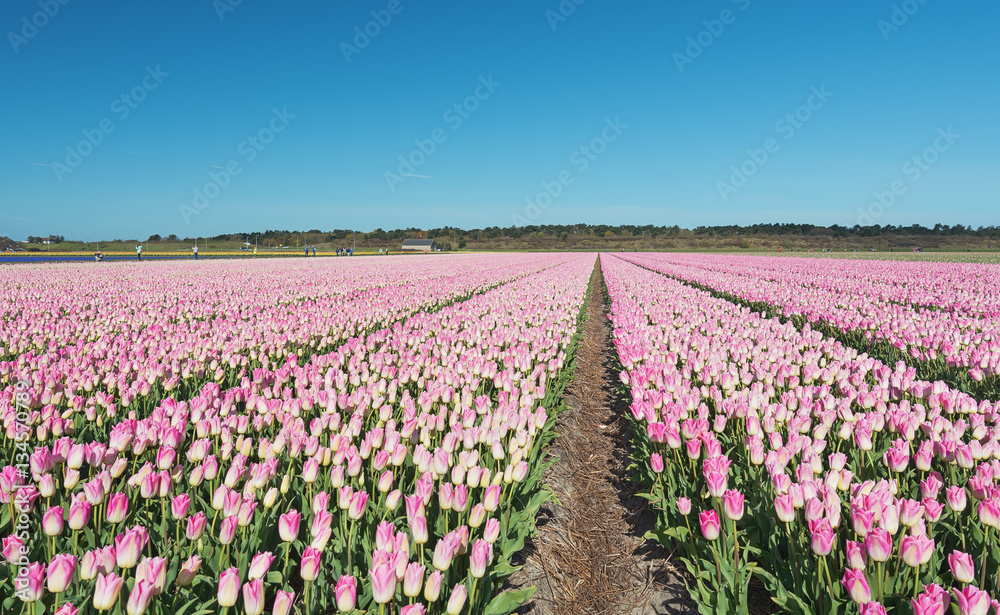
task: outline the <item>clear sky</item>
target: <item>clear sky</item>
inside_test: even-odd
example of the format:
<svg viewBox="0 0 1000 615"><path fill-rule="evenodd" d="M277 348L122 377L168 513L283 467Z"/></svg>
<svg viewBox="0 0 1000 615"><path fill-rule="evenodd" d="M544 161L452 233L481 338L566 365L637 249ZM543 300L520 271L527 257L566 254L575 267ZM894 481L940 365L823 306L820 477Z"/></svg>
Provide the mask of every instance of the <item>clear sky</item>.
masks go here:
<svg viewBox="0 0 1000 615"><path fill-rule="evenodd" d="M7 0L0 5L0 78L4 127L0 158L0 235L143 238L153 233L198 236L273 228L307 230L577 223L695 225L788 222L854 225L866 215L879 224L1000 224L1000 119L996 110L1000 86L1000 4L935 0L836 2L717 0L694 2L579 0L520 2L373 0L359 2L198 0L97 3L78 0Z"/></svg>

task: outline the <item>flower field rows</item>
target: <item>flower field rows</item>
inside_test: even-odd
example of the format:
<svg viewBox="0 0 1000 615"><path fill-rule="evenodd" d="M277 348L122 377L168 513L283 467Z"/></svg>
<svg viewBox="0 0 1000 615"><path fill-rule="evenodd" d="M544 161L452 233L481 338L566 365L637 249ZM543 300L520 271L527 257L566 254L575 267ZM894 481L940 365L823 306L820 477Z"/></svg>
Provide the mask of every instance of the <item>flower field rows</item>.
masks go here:
<svg viewBox="0 0 1000 615"><path fill-rule="evenodd" d="M431 259L384 259L332 266L291 261L199 264L179 271L168 263L110 268L52 267L4 269L0 284L11 300L0 311L2 447L0 609L4 613L172 613L186 615L223 612L262 613L508 613L530 596L530 591L498 593L499 584L516 569L510 561L533 530L535 515L545 499L540 459L572 362L574 338L594 259L576 255L505 255Z"/></svg>
<svg viewBox="0 0 1000 615"><path fill-rule="evenodd" d="M753 575L762 581L781 610L797 613L845 613L985 614L995 602L1000 572L1000 447L996 405L944 385L916 379L916 370L901 363L885 365L812 329L777 320L613 256L601 255L622 382L636 426L635 463L660 518L655 538L678 549L691 576L689 588L702 613L748 611L747 585ZM630 260L708 285L743 282L739 275L697 268L694 262L718 263L720 257L628 256Z"/></svg>
<svg viewBox="0 0 1000 615"><path fill-rule="evenodd" d="M849 344L862 349L884 344L883 359L892 362L899 359L917 362L924 377L944 380L964 390L995 399L1000 398L1000 294L1000 266L983 264L856 261L778 257L743 258L723 255L663 255L628 255L629 260L683 280L696 283L754 305L773 305L780 314L819 326L828 326Z"/></svg>

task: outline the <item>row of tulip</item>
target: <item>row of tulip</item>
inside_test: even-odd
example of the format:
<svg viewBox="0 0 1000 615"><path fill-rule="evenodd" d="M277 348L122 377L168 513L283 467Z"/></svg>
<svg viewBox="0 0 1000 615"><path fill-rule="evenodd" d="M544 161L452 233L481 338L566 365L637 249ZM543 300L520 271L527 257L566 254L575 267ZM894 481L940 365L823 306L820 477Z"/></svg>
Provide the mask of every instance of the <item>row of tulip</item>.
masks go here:
<svg viewBox="0 0 1000 615"><path fill-rule="evenodd" d="M231 386L253 369L278 367L288 360L328 352L349 338L383 327L420 310L432 309L548 267L554 260L536 255L516 255L499 263L484 256L472 255L448 259L393 257L380 259L236 261L122 263L105 269L76 264L60 266L9 266L1 268L0 291L6 299L0 309L0 382L8 383L2 395L9 404L12 383L29 380L42 405L90 407L114 416L118 408L146 412L167 395L187 399L209 381Z"/></svg>
<svg viewBox="0 0 1000 615"><path fill-rule="evenodd" d="M551 255L530 259L537 271L457 302L414 313L387 326L349 338L331 350L302 361L292 355L239 376L234 387L207 381L191 397L167 396L143 414L132 408L113 415L105 406L42 403L37 386L29 380L26 412L5 411L4 467L0 474L0 536L5 564L0 570L2 612L71 614L93 611L187 615L233 611L249 615L324 612L476 613L507 614L531 595L532 589L496 594L501 581L517 569L510 561L533 530L536 511L549 495L539 484L544 467L539 462L571 364L576 329L593 263L590 257ZM498 273L510 265L506 256L494 256L476 261ZM62 435L37 429L46 421L60 424ZM18 435L25 428L34 436L28 448ZM454 279L449 296L461 292L464 283ZM198 304L199 295L188 292L182 299Z"/></svg>
<svg viewBox="0 0 1000 615"><path fill-rule="evenodd" d="M993 290L1000 285L1000 266L986 264L869 262L801 258L670 255L630 255L631 261L689 282L694 282L759 308L774 308L777 313L823 330L848 344L867 351L887 362L903 360L916 364L923 378L944 380L965 391L996 399L1000 394L1000 296Z"/></svg>
<svg viewBox="0 0 1000 615"><path fill-rule="evenodd" d="M760 578L782 610L795 613L839 613L943 615L953 605L961 615L985 614L995 597L1000 571L1000 430L997 425L1000 407L937 383L922 381L903 362L889 367L819 333L753 311L614 256L602 255L623 391L631 400L631 418L636 422L635 464L661 520L651 536L678 549L691 575L690 590L702 613L747 612L750 577Z"/></svg>

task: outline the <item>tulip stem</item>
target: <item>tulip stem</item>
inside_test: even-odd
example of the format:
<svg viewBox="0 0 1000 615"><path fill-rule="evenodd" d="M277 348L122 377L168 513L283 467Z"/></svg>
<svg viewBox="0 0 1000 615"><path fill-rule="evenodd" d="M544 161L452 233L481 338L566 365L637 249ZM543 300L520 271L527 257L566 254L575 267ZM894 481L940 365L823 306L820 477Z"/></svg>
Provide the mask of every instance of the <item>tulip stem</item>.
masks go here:
<svg viewBox="0 0 1000 615"><path fill-rule="evenodd" d="M347 569L347 574L353 575L352 561L353 551L353 545L354 535L356 520L352 519L350 529L348 542L347 546L348 550Z"/></svg>
<svg viewBox="0 0 1000 615"><path fill-rule="evenodd" d="M717 575L717 580L718 586L721 592L721 567L717 548L716 547L715 540L712 540L711 543L714 556L716 561Z"/></svg>
<svg viewBox="0 0 1000 615"><path fill-rule="evenodd" d="M990 535L991 527L987 525L984 543L983 556L983 560L981 574L981 579L979 585L981 587L983 587L985 582L987 559L988 547L990 543L989 539Z"/></svg>
<svg viewBox="0 0 1000 615"><path fill-rule="evenodd" d="M883 575L885 566L884 562L879 562L876 572L877 576L879 595L879 603L883 602Z"/></svg>
<svg viewBox="0 0 1000 615"><path fill-rule="evenodd" d="M788 537L791 554L792 556L794 572L797 584L798 591L802 591L802 583L797 559L797 555L795 545L796 540L793 540L790 528L790 523L785 523L786 533Z"/></svg>
<svg viewBox="0 0 1000 615"><path fill-rule="evenodd" d="M913 599L915 600L917 597L920 585L919 570L919 565L913 569L914 573L914 584Z"/></svg>
<svg viewBox="0 0 1000 615"><path fill-rule="evenodd" d="M303 595L304 602L304 606L306 615L310 612L309 595L310 582L305 580L304 590L304 597Z"/></svg>
<svg viewBox="0 0 1000 615"><path fill-rule="evenodd" d="M474 577L469 595L469 610L470 614L475 612L474 604L474 600L477 583L478 579Z"/></svg>

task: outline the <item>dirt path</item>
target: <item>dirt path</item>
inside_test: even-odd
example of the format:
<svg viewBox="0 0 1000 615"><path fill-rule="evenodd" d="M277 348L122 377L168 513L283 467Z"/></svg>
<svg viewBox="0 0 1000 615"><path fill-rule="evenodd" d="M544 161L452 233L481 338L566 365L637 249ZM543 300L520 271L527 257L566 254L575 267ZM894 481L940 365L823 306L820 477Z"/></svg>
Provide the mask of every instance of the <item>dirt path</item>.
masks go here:
<svg viewBox="0 0 1000 615"><path fill-rule="evenodd" d="M688 601L682 580L669 561L669 554L655 543L643 540L642 535L653 526L654 516L646 509L647 501L635 496L638 486L628 481L628 447L632 436L626 416L627 404L616 396L611 362L614 356L601 272L598 264L592 282L582 342L576 357L575 377L567 389L566 402L569 408L562 413L556 428L560 436L549 451L560 460L545 476L544 482L553 488L558 501L545 506L539 517L539 535L529 549L523 570L511 580L517 585L535 585L539 588L534 601L520 611L531 615L686 613L696 612Z"/></svg>

